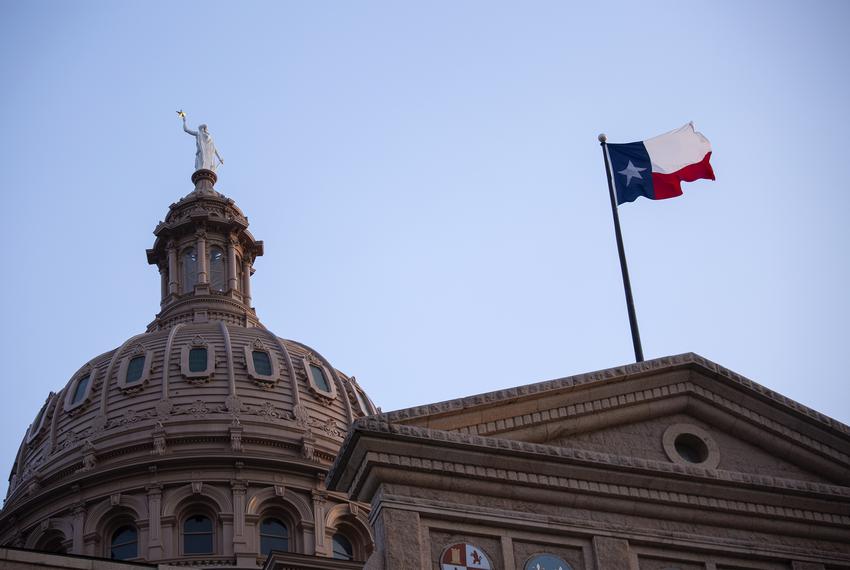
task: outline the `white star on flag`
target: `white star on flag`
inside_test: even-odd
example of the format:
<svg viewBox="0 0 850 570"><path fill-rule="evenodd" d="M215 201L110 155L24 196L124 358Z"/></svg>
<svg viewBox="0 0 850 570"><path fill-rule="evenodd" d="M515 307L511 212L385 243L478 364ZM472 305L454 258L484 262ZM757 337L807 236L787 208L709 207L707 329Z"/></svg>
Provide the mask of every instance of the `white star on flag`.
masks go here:
<svg viewBox="0 0 850 570"><path fill-rule="evenodd" d="M647 169L635 167L630 159L626 168L618 172L618 173L626 176L627 178L626 186L628 187L630 183L632 178L636 177L642 180L641 172Z"/></svg>

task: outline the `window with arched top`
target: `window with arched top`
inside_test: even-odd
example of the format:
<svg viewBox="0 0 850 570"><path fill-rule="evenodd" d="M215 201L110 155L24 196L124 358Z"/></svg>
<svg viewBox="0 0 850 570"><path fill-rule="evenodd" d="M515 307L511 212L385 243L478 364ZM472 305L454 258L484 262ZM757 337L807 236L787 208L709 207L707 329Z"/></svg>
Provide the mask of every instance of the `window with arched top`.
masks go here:
<svg viewBox="0 0 850 570"><path fill-rule="evenodd" d="M129 525L123 525L116 529L112 534L110 546L110 558L120 560L129 560L138 557L138 532L135 526Z"/></svg>
<svg viewBox="0 0 850 570"><path fill-rule="evenodd" d="M211 518L202 514L196 514L188 517L184 520L182 529L183 555L208 554L214 553L214 535L213 522Z"/></svg>
<svg viewBox="0 0 850 570"><path fill-rule="evenodd" d="M226 291L225 255L223 250L218 247L214 246L209 249L209 273L211 291L222 292Z"/></svg>
<svg viewBox="0 0 850 570"><path fill-rule="evenodd" d="M332 538L332 558L342 560L354 560L354 549L350 540L344 535L340 533L335 533Z"/></svg>
<svg viewBox="0 0 850 570"><path fill-rule="evenodd" d="M56 554L66 554L67 550L65 546L65 539L61 532L55 531L49 531L36 543L35 550Z"/></svg>
<svg viewBox="0 0 850 570"><path fill-rule="evenodd" d="M198 268L198 262L196 250L193 248L187 248L183 253L181 258L182 270L182 293L190 293L194 291L194 288L197 283L198 276L197 272Z"/></svg>
<svg viewBox="0 0 850 570"><path fill-rule="evenodd" d="M272 550L285 551L289 551L289 533L287 525L278 518L269 517L262 520L260 527L260 553L267 556Z"/></svg>

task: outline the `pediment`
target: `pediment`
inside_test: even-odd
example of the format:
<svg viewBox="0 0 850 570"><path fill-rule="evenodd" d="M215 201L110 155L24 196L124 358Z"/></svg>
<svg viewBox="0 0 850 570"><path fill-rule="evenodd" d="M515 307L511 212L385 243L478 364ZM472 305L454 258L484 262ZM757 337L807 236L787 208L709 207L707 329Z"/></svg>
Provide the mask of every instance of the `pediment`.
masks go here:
<svg viewBox="0 0 850 570"><path fill-rule="evenodd" d="M600 427L576 432L576 426L563 426L563 430L550 439L540 442L548 445L626 457L633 459L687 465L744 474L829 484L838 483L803 462L795 464L792 459L800 459L802 453L782 454L770 442L769 433L761 441L758 433L749 433L749 439L710 422L694 413L688 413L687 406L684 411L633 422ZM511 439L510 434L502 434L504 438Z"/></svg>
<svg viewBox="0 0 850 570"><path fill-rule="evenodd" d="M471 435L545 445L660 464L669 463L721 471L730 474L844 486L850 478L850 428L698 356L689 354L578 376L391 413L386 418L391 422Z"/></svg>

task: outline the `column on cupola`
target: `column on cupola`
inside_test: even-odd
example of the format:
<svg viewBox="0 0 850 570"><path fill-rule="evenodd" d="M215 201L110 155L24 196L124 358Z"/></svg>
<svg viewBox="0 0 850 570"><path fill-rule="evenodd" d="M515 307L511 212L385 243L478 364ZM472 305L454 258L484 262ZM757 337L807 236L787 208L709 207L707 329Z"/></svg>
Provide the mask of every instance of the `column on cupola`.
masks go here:
<svg viewBox="0 0 850 570"><path fill-rule="evenodd" d="M179 289L179 285L177 277L178 270L177 269L177 251L174 242L169 242L167 248L168 278L168 293L172 295L176 295Z"/></svg>
<svg viewBox="0 0 850 570"><path fill-rule="evenodd" d="M197 256L198 278L198 284L204 284L208 283L208 266L206 236L206 231L202 229L196 232L196 248Z"/></svg>
<svg viewBox="0 0 850 570"><path fill-rule="evenodd" d="M251 276L251 261L246 257L243 261L243 285L242 283L243 302L250 307L251 303L250 274Z"/></svg>
<svg viewBox="0 0 850 570"><path fill-rule="evenodd" d="M236 256L236 248L238 241L235 236L231 236L227 245L227 253L228 287L229 290L235 290L238 288L237 279Z"/></svg>
<svg viewBox="0 0 850 570"><path fill-rule="evenodd" d="M168 294L169 285L168 280L168 269L165 265L161 265L158 267L159 271L161 280L161 299L164 301Z"/></svg>

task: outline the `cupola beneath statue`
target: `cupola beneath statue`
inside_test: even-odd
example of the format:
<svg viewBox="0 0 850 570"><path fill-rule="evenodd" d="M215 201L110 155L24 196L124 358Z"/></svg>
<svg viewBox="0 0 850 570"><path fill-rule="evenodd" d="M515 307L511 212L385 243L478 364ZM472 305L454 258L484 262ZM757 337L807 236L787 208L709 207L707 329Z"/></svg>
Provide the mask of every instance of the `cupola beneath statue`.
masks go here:
<svg viewBox="0 0 850 570"><path fill-rule="evenodd" d="M262 326L251 306L251 291L250 282L255 259L263 254L263 242L255 239L248 230L248 219L231 199L216 191L214 186L218 178L213 170L199 169L192 174L193 191L177 202L170 205L165 221L160 222L153 232L156 238L153 248L146 251L148 262L158 266L161 277L161 310L154 321L148 326L148 331L171 327L177 323L219 320L244 326Z"/></svg>

